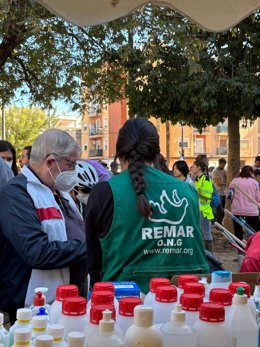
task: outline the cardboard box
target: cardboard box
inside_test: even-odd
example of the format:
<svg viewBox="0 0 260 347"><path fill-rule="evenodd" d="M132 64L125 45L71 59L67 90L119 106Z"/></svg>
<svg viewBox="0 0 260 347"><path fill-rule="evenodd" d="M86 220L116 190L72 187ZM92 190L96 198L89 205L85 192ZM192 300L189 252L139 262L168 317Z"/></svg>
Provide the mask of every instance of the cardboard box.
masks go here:
<svg viewBox="0 0 260 347"><path fill-rule="evenodd" d="M254 291L255 285L260 285L260 272L252 272L248 273L232 273L232 278L233 282L238 282L240 281L248 283L250 285L251 295L252 295ZM212 282L211 281L211 274L194 274L197 275L200 279L201 277L205 277L208 279L208 283ZM177 286L178 282L178 275L172 277L171 282L173 285Z"/></svg>

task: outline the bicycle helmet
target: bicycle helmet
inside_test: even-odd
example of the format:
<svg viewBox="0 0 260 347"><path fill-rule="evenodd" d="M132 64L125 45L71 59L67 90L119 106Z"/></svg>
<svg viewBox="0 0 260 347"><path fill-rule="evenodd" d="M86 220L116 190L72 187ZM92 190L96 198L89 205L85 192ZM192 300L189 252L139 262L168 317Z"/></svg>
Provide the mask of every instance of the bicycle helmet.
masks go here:
<svg viewBox="0 0 260 347"><path fill-rule="evenodd" d="M94 167L86 162L84 161L77 161L76 165L76 169L78 176L78 180L77 187L83 189L88 188L92 189L98 182L99 181L97 173Z"/></svg>

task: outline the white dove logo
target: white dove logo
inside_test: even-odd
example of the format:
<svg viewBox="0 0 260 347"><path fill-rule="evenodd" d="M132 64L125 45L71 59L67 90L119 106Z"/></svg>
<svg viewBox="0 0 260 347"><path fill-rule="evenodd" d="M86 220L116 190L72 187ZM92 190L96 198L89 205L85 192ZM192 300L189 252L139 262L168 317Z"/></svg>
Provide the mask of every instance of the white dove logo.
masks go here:
<svg viewBox="0 0 260 347"><path fill-rule="evenodd" d="M176 189L175 188L172 192L172 202L171 200L168 196L165 190L163 190L160 197L160 202L162 203L156 202L152 201L154 200L149 200L150 205L156 207L156 208L160 213L165 215L168 212L165 207L165 204L169 204L175 208L179 209L178 213L175 214L177 215L181 212L180 218L177 220L171 220L164 218L159 218L161 219L149 217L149 220L155 222L165 222L173 225L180 224L183 220L186 214L187 207L189 206L188 200L185 198L180 199L177 193Z"/></svg>

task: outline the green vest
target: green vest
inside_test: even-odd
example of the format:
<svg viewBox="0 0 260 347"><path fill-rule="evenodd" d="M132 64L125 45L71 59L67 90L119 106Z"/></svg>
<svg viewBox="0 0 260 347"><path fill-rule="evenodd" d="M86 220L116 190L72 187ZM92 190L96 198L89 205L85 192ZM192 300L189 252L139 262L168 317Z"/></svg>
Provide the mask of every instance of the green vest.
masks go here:
<svg viewBox="0 0 260 347"><path fill-rule="evenodd" d="M114 213L111 227L107 235L100 240L102 249L103 273L102 281L122 281L131 280L136 281L143 293L147 293L149 289L149 282L152 277L166 277L171 278L174 274L191 273L209 273L209 268L206 260L200 227L200 214L197 193L195 189L187 183L146 165L144 175L147 186L145 194L153 209L153 213L149 220L142 217L137 210L137 198L128 170L108 180L112 190L114 202Z"/></svg>
<svg viewBox="0 0 260 347"><path fill-rule="evenodd" d="M212 181L204 175L200 175L202 176L196 178L195 183L196 189L197 187L198 192L201 196L200 198L199 196L200 209L202 214L204 218L211 220L214 219L214 215L210 204L212 198L213 188Z"/></svg>

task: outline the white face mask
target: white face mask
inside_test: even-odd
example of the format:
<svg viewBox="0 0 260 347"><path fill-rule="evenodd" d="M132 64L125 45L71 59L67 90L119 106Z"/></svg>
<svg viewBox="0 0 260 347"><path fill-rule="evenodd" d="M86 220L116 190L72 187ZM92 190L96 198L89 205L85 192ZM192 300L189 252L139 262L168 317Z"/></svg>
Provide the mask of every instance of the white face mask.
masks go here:
<svg viewBox="0 0 260 347"><path fill-rule="evenodd" d="M65 192L68 192L72 190L78 183L78 176L76 170L70 171L65 171L61 172L60 168L57 162L56 162L58 169L60 172L54 180L53 176L49 170L49 172L54 182L54 185L55 189Z"/></svg>
<svg viewBox="0 0 260 347"><path fill-rule="evenodd" d="M11 169L13 164L13 160L10 161L4 160L8 167Z"/></svg>
<svg viewBox="0 0 260 347"><path fill-rule="evenodd" d="M89 198L89 194L80 192L77 194L77 198L81 203L86 204L87 204Z"/></svg>

